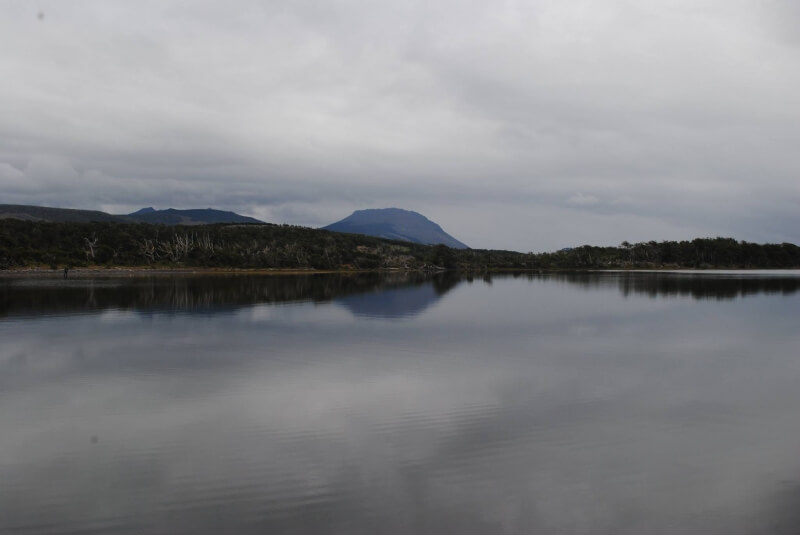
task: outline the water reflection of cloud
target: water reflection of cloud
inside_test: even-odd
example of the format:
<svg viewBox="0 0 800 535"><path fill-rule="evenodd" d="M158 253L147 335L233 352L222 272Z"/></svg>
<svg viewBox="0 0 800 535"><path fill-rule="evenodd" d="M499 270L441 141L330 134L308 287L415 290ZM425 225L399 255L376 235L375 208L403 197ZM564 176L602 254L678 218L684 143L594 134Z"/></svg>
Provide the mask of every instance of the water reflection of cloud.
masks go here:
<svg viewBox="0 0 800 535"><path fill-rule="evenodd" d="M454 369L418 356L410 372L407 361L381 359L380 365L349 353L327 352L327 359L309 367L278 361L248 366L212 396L204 382L220 379L208 371L175 379L117 380L110 384L90 384L47 420L32 417L29 428L36 441L20 440L16 448L2 450L42 483L54 475L46 463L54 444L73 452L57 479L38 495L39 500L64 501L79 482L81 508L98 507L98 499L105 514L127 518L137 506L125 498L146 494L148 506L157 511L165 504L183 504L189 514L160 518L168 526L205 532L208 526L195 519L210 508L220 525L235 525L242 518L255 522L256 512L275 511L255 524L311 533L323 528L354 529L347 521L365 509L384 519L419 513L417 528L429 532L434 525L463 526L470 532L517 532L531 528L568 529L575 533L637 533L653 520L664 526L686 521L681 514L702 502L703 508L730 507L731 499L746 512L752 480L762 461L742 438L753 432L719 419L716 407L708 415L694 407L695 423L687 425L684 418L653 419L653 408L635 403L637 392L655 385L642 383L641 368L628 377L597 376L592 368L559 368L546 359L537 371L505 359L482 363L471 358ZM764 437L797 419L785 413L760 427ZM708 533L718 532L719 517L701 518L688 525ZM761 450L786 462L789 445L781 452L772 446ZM318 507L326 522L307 524L305 518ZM407 523L381 527L388 533L404 533ZM665 504L670 508L650 510L644 497ZM684 372L675 371L660 378L668 382L684 377ZM596 398L596 381L607 382L603 397ZM55 423L60 420L73 423L68 434ZM88 436L100 435L99 448L92 449ZM73 396L74 385L63 385L63 395ZM626 511L626 525L619 525L618 511ZM688 477L695 486L682 489ZM468 530L466 519L476 523ZM709 382L705 374L696 381Z"/></svg>

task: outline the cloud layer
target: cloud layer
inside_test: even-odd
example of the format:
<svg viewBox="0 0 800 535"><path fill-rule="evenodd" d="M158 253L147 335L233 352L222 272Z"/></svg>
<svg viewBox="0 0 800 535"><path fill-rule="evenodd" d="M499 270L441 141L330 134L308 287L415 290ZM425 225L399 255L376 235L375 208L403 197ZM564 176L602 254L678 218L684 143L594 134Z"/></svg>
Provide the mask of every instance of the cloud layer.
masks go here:
<svg viewBox="0 0 800 535"><path fill-rule="evenodd" d="M582 244L724 235L755 241L800 241L800 157L796 148L800 139L800 32L787 21L796 20L797 8L786 0L760 2L695 0L655 1L406 2L391 4L352 0L329 3L237 1L223 6L216 2L48 2L36 6L24 1L7 2L0 24L0 201L128 212L143 206L184 208L214 206L274 221L316 226L337 220L360 208L395 206L419 211L471 246L537 251Z"/></svg>

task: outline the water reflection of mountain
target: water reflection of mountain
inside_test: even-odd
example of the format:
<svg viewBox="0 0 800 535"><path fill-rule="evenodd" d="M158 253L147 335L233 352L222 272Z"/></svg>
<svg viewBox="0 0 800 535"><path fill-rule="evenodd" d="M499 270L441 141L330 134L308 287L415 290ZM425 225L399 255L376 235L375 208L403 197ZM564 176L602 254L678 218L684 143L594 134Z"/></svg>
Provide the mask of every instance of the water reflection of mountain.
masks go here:
<svg viewBox="0 0 800 535"><path fill-rule="evenodd" d="M354 313L379 315L382 306L386 315L399 317L421 312L459 281L453 276L440 275L429 277L417 274L387 274L369 273L356 275L228 276L168 276L90 279L0 279L0 317L79 313L111 309L166 313L218 313L249 305L308 301L317 302L340 301ZM365 293L365 299L352 301L347 298Z"/></svg>
<svg viewBox="0 0 800 535"><path fill-rule="evenodd" d="M552 273L513 275L515 277L523 276L533 280L549 280L591 289L617 288L625 296L633 294L653 297L674 296L685 296L697 299L730 299L759 294L792 294L800 290L800 273L796 272L658 272L583 272L579 273Z"/></svg>
<svg viewBox="0 0 800 535"><path fill-rule="evenodd" d="M398 318L416 315L424 311L462 280L459 276L449 273L442 273L429 278L422 279L397 285L387 285L370 292L349 295L334 299L357 316L392 318Z"/></svg>

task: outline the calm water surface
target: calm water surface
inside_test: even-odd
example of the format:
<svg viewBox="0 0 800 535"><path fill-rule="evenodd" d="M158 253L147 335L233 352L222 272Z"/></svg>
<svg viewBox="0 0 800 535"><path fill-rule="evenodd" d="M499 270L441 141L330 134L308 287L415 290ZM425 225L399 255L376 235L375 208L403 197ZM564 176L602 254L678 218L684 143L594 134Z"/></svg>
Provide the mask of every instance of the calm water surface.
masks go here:
<svg viewBox="0 0 800 535"><path fill-rule="evenodd" d="M405 276L201 277L94 279L0 278L0 533L250 533L491 534L514 533L601 534L790 534L800 529L800 273L727 273L609 273L426 279Z"/></svg>

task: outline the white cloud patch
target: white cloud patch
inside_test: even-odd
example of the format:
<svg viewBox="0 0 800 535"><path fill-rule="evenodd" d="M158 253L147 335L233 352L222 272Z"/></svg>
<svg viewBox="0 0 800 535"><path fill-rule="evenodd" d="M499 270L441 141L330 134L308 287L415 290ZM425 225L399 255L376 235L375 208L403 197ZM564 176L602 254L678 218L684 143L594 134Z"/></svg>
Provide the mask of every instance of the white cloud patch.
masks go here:
<svg viewBox="0 0 800 535"><path fill-rule="evenodd" d="M598 204L600 202L598 198L594 196L581 193L572 196L567 199L567 203L571 205L580 206L590 206Z"/></svg>
<svg viewBox="0 0 800 535"><path fill-rule="evenodd" d="M4 195L9 195L29 192L31 189L24 172L14 167L7 163L0 162L0 189L4 192Z"/></svg>

